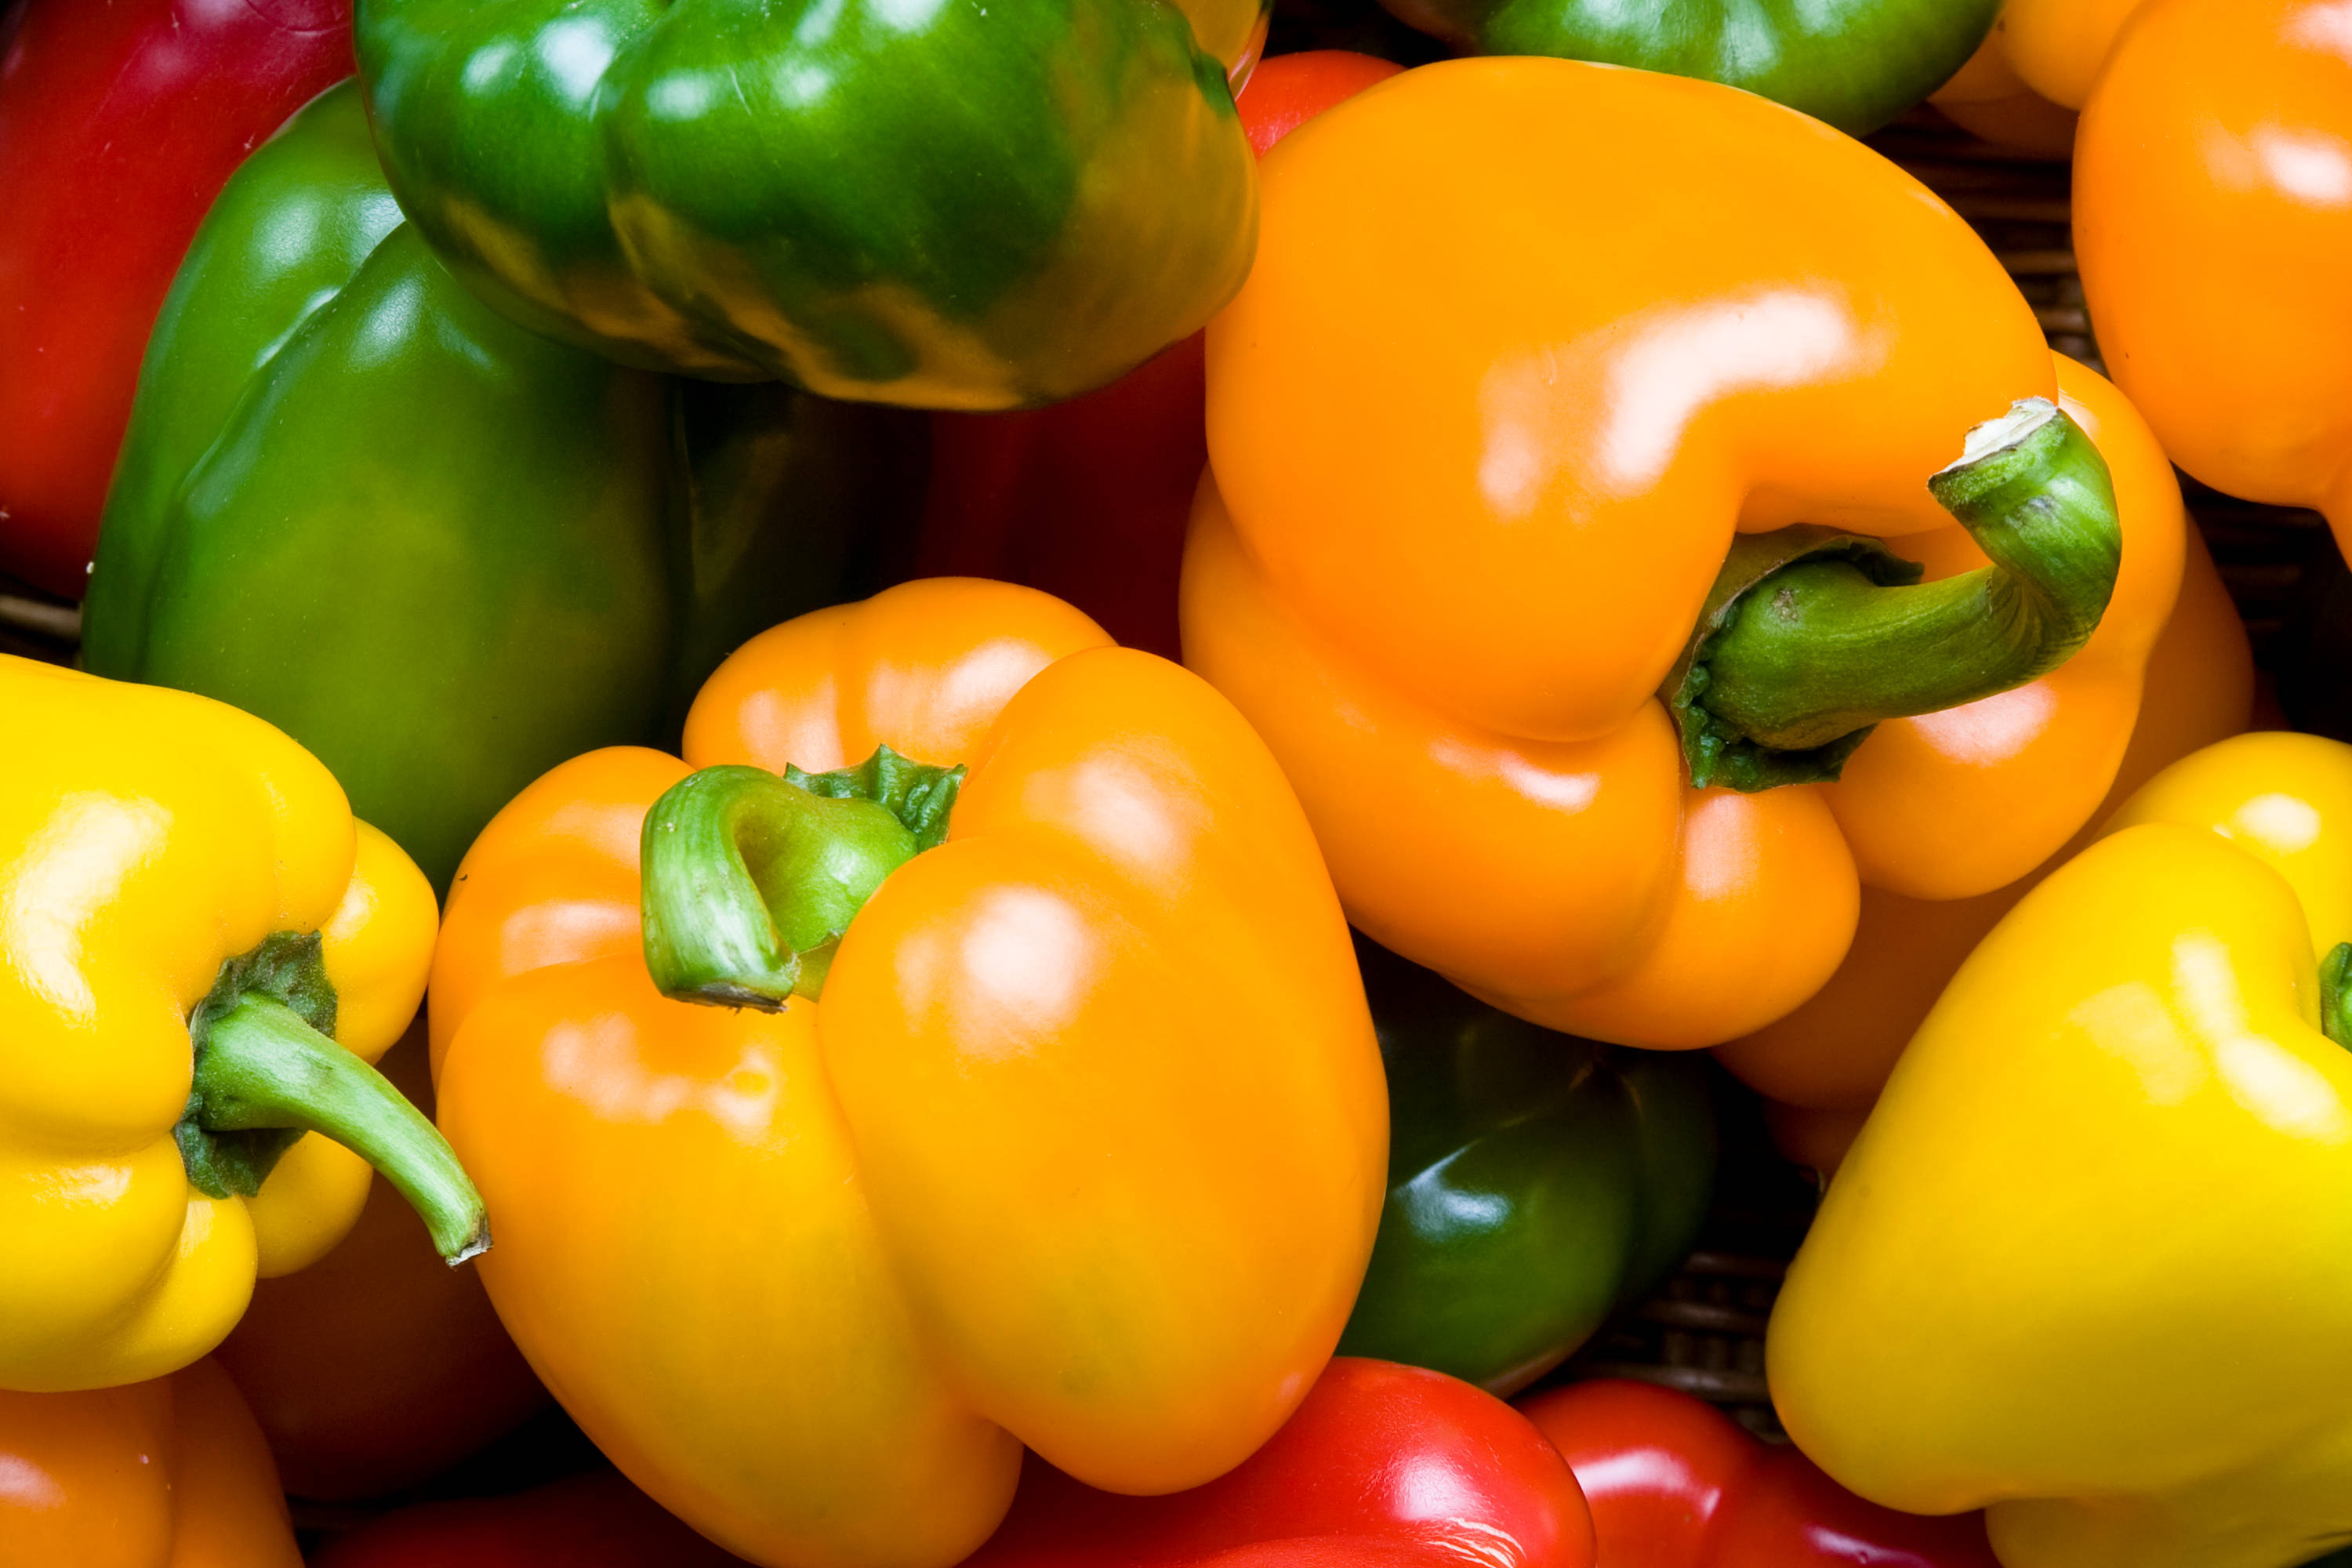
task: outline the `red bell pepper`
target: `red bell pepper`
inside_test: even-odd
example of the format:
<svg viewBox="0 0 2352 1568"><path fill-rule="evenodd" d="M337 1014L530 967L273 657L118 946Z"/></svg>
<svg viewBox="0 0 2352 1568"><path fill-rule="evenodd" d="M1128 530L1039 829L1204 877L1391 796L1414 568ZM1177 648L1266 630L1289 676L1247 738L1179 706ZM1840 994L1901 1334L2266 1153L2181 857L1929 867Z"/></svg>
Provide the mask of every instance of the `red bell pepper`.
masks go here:
<svg viewBox="0 0 2352 1568"><path fill-rule="evenodd" d="M1195 333L1106 388L1049 407L999 414L934 414L930 484L913 563L912 576L979 575L1036 586L1080 607L1122 644L1177 658L1177 584L1192 499L1207 460L1202 338ZM1259 156L1308 119L1402 69L1389 61L1340 50L1274 57L1260 63L1237 101L1244 130Z"/></svg>
<svg viewBox="0 0 2352 1568"><path fill-rule="evenodd" d="M1574 1477L1536 1429L1508 1406L1471 1385L1433 1372L1344 1356L1332 1362L1290 1420L1252 1458L1216 1482L1186 1492L1153 1498L1112 1495L1087 1489L1030 1455L1007 1521L964 1568L1457 1568L1475 1563L1508 1563L1514 1568L1594 1568L1592 1525Z"/></svg>
<svg viewBox="0 0 2352 1568"><path fill-rule="evenodd" d="M986 576L1039 588L1080 607L1120 644L1178 658L1176 604L1183 543L1194 489L1206 461L1202 337L1196 332L1098 391L1046 407L996 414L933 413L930 480L910 576Z"/></svg>
<svg viewBox="0 0 2352 1568"><path fill-rule="evenodd" d="M1403 66L1373 56L1341 50L1317 50L1274 57L1261 62L1236 102L1247 137L1261 159L1287 134L1328 109L1402 71Z"/></svg>
<svg viewBox="0 0 2352 1568"><path fill-rule="evenodd" d="M596 1471L508 1496L418 1504L383 1516L336 1540L312 1558L310 1568L741 1568L740 1561L698 1534L614 1471Z"/></svg>
<svg viewBox="0 0 2352 1568"><path fill-rule="evenodd" d="M1602 1380L1552 1390L1522 1402L1522 1411L1568 1460L1584 1489L1595 1524L1601 1563L1618 1568L1996 1568L1980 1512L1940 1519L1905 1514L1865 1501L1842 1488L1794 1448L1766 1446L1704 1401L1666 1388L1633 1381Z"/></svg>
<svg viewBox="0 0 2352 1568"><path fill-rule="evenodd" d="M236 165L308 100L352 71L351 0L26 0L0 22L0 567L60 594L79 597L150 329L197 226Z"/></svg>

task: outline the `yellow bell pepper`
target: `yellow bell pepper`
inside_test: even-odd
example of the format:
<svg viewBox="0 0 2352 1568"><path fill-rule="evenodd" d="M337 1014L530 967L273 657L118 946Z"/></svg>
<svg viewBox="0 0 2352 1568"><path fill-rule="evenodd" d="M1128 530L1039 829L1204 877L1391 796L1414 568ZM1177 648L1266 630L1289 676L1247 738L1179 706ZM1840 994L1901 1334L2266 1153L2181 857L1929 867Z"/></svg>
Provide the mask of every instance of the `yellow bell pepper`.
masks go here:
<svg viewBox="0 0 2352 1568"><path fill-rule="evenodd" d="M1991 1542L2005 1568L2284 1568L2352 1540L2352 1007L2345 984L2352 934L2352 746L2274 731L2235 737L2174 763L2124 805L2107 834L2022 900L1969 959L1914 1039L1829 1192L1772 1319L1767 1365L1780 1415L1801 1448L1854 1491L1898 1509L1941 1514L1988 1505Z"/></svg>
<svg viewBox="0 0 2352 1568"><path fill-rule="evenodd" d="M435 900L421 873L386 837L355 821L328 770L273 727L213 700L0 656L0 700L11 751L0 778L0 1389L47 1393L135 1383L168 1373L204 1356L238 1321L257 1276L290 1272L325 1254L358 1217L374 1163L417 1205L452 1260L487 1243L478 1200L438 1132L366 1064L399 1037L422 997L436 930Z"/></svg>

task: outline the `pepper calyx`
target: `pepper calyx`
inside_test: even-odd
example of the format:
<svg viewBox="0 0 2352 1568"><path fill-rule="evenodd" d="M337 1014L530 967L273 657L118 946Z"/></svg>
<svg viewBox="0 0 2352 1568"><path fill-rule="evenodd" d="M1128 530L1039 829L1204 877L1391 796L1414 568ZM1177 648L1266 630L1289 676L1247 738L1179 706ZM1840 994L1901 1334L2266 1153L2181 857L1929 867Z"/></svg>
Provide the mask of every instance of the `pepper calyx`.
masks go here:
<svg viewBox="0 0 2352 1568"><path fill-rule="evenodd" d="M2340 1047L2352 1050L2352 942L2338 943L2323 959L2319 968L2321 1027L2326 1037Z"/></svg>
<svg viewBox="0 0 2352 1568"><path fill-rule="evenodd" d="M318 933L276 932L249 952L224 961L210 991L190 1015L188 1027L195 1065L188 1102L173 1132L193 1185L215 1199L255 1195L282 1156L303 1133L299 1128L229 1129L205 1125L205 1071L215 1028L248 994L276 1000L318 1034L332 1038L336 1026L339 1000L324 969L321 939Z"/></svg>
<svg viewBox="0 0 2352 1568"><path fill-rule="evenodd" d="M1933 497L1964 528L1992 564L1927 584L1906 562L1903 576L1855 537L1802 526L1737 541L1663 694L1676 718L1694 783L1750 791L1833 779L1876 722L1952 709L2028 684L2071 658L2095 632L2112 595L2123 549L2110 476L2090 437L2053 403L2037 397L1969 431L1961 458L1927 481Z"/></svg>
<svg viewBox="0 0 2352 1568"><path fill-rule="evenodd" d="M1699 788L1719 785L1749 794L1786 784L1835 781L1846 761L1871 731L1867 725L1815 746L1789 750L1752 740L1739 725L1717 716L1704 700L1714 681L1710 659L1753 595L1788 568L1807 562L1835 563L1876 586L1903 586L1919 582L1924 568L1895 555L1876 539L1811 525L1798 525L1766 533L1737 535L1696 623L1693 637L1661 689L1679 733L1692 784Z"/></svg>
<svg viewBox="0 0 2352 1568"><path fill-rule="evenodd" d="M861 764L817 774L792 766L782 775L747 765L727 764L699 770L667 791L647 812L641 835L641 910L646 965L657 990L676 1000L779 1012L793 996L818 998L835 954L855 916L893 869L943 841L966 769L915 763L883 745Z"/></svg>
<svg viewBox="0 0 2352 1568"><path fill-rule="evenodd" d="M257 1194L281 1157L306 1132L316 1131L368 1160L418 1211L441 1255L453 1266L488 1249L490 1237L484 1204L453 1152L429 1120L372 1067L332 1039L338 1000L325 970L320 934L280 932L222 965L214 985L189 1017L193 1061L189 1099L173 1131L192 1185L216 1199Z"/></svg>
<svg viewBox="0 0 2352 1568"><path fill-rule="evenodd" d="M785 782L823 798L867 800L887 808L914 837L918 853L937 847L945 838L951 812L968 772L964 764L944 767L918 763L882 744L862 764L821 773L811 773L788 763L782 776Z"/></svg>

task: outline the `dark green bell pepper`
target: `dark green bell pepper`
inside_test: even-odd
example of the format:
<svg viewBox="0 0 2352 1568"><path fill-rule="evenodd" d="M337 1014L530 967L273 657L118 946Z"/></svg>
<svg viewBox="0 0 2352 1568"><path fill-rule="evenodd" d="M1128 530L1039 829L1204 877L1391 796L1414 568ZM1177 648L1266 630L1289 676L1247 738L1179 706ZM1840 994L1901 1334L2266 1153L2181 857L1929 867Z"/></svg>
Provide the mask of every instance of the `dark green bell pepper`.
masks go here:
<svg viewBox="0 0 2352 1568"><path fill-rule="evenodd" d="M1358 946L1388 1079L1391 1121L1388 1194L1367 1276L1339 1352L1431 1367L1508 1396L1570 1356L1614 1312L1651 1292L1692 1248L1712 1194L1717 1152L1712 1095L1702 1056L1615 1047L1542 1029L1477 1001L1444 980L1360 939Z"/></svg>
<svg viewBox="0 0 2352 1568"><path fill-rule="evenodd" d="M355 36L379 151L400 202L446 262L515 321L639 365L721 379L782 378L833 397L985 410L1055 400L1102 384L1199 327L1242 283L1255 243L1255 176L1220 61L1198 48L1184 14L1161 0L360 0Z"/></svg>
<svg viewBox="0 0 2352 1568"><path fill-rule="evenodd" d="M789 389L672 382L531 334L487 308L446 273L400 215L377 168L357 86L346 83L318 99L238 169L198 232L153 331L107 509L85 612L85 662L96 673L197 690L259 714L311 749L341 779L357 813L394 837L440 887L488 817L540 772L587 748L661 739L705 673L753 631L835 598L864 525L900 502L904 415L826 402Z"/></svg>
<svg viewBox="0 0 2352 1568"><path fill-rule="evenodd" d="M1621 0L1381 0L1402 21L1467 50L1496 55L1543 55L1628 66L1739 87L1806 112L1855 136L1875 130L1923 100L1953 75L1986 38L2001 0L1658 0L1632 5Z"/></svg>

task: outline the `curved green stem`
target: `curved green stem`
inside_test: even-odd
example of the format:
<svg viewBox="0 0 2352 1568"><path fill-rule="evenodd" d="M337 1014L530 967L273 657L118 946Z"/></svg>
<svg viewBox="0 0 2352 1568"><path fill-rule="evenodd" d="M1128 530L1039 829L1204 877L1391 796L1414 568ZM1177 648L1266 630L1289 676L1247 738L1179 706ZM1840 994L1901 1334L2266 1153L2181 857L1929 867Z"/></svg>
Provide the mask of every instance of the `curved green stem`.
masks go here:
<svg viewBox="0 0 2352 1568"><path fill-rule="evenodd" d="M241 1169L227 1134L317 1131L367 1159L422 1215L438 1252L454 1266L489 1248L490 1237L483 1202L446 1142L426 1117L369 1065L311 1026L283 1002L249 991L210 1022L197 1050L183 1151L189 1153L190 1179L216 1196L257 1190L258 1182Z"/></svg>
<svg viewBox="0 0 2352 1568"><path fill-rule="evenodd" d="M2095 632L2112 594L2122 549L2107 468L2085 432L2053 403L2033 398L1969 433L1961 459L1929 480L1930 490L1992 561L1992 566L1924 585L1895 585L1843 552L1803 554L1716 599L1674 695L1696 781L1747 789L1831 777L1870 727L1882 720L1952 709L2032 681L2070 658Z"/></svg>
<svg viewBox="0 0 2352 1568"><path fill-rule="evenodd" d="M666 792L648 812L641 834L643 931L646 965L656 987L674 999L775 1011L794 994L814 999L852 919L893 869L941 839L964 770L915 763L884 747L859 767L814 776L794 769L782 776L751 766L725 765L699 770Z"/></svg>

